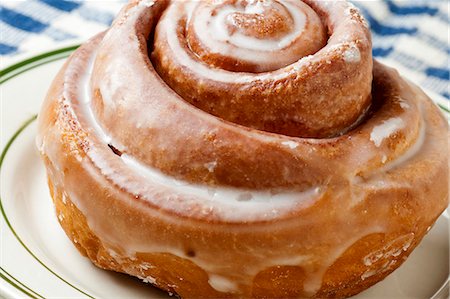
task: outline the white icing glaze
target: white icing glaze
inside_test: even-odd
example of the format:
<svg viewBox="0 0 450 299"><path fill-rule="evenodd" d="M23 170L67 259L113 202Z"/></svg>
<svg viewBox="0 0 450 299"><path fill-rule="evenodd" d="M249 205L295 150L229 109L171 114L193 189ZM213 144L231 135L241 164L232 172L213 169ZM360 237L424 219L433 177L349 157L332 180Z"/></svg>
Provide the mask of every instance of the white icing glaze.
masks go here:
<svg viewBox="0 0 450 299"><path fill-rule="evenodd" d="M376 224L362 230L357 233L351 238L341 243L340 245L333 248L328 251L326 256L323 257L323 263L321 267L316 269L309 267L307 262L302 265L308 274L307 278L305 279L303 288L307 295L312 296L319 290L322 284L322 280L325 273L328 268L349 248L356 242L365 236L376 233L384 232L384 227Z"/></svg>
<svg viewBox="0 0 450 299"><path fill-rule="evenodd" d="M249 213L262 214L268 214L264 217L277 217L283 209L288 211L300 201L315 200L321 196L321 188L313 188L305 192L297 193L285 193L273 194L272 192L241 190L229 188L207 188L174 179L163 174L158 171L140 163L132 157L125 154L120 158L131 170L157 185L166 186L175 194L179 193L184 194L198 202L202 202L206 213L211 209L222 210L229 219L248 219ZM253 265L246 270L249 277L253 276L266 268L281 265L297 265L305 268L309 274L307 279L304 283L304 289L313 295L320 287L323 275L328 267L350 246L360 238L370 233L382 231L381 227L372 226L369 230L362 230L351 239L326 253L320 267L311 268L308 256L291 256L281 255L261 260L258 264ZM226 273L198 257L192 258L186 257L182 250L178 248L145 243L140 243L135 240L131 242L125 242L117 240L112 236L102 231L95 221L95 217L87 217L89 225L100 236L105 240L105 244L113 244L125 250L123 254L134 257L137 252L167 252L182 258L187 258L191 260L208 273L211 286L218 290L231 292L237 289L233 275ZM82 111L87 112L85 117L91 123L97 122L91 110L90 101L89 85L86 76L82 76L79 83L82 88L80 97L84 106ZM112 139L106 135L99 124L93 125L94 131L104 142L108 142ZM154 283L151 277L141 277L142 280ZM102 161L99 157L93 156L94 161ZM105 173L110 172L101 165L99 165ZM294 143L284 144L292 148ZM92 68L92 59L89 67Z"/></svg>
<svg viewBox="0 0 450 299"><path fill-rule="evenodd" d="M290 76L295 73L297 73L300 69L309 67L314 59L316 55L310 55L297 59L296 63L278 71L254 74L229 72L219 68L212 68L207 65L196 60L186 52L177 35L178 24L177 20L182 19L184 13L190 15L195 6L193 5L186 5L187 12L180 9L170 9L166 11L167 17L160 21L160 27L164 29L164 34L167 38L168 44L178 64L201 76L218 82L231 83L248 83L257 80L265 81L269 79L274 82ZM337 51L342 53L347 45L355 44L350 36L343 36L339 44L335 45L329 44L323 49L324 53ZM203 25L196 34L204 34L201 40L207 42L215 39L206 33L209 33L204 28L208 27L205 22L206 16L199 16L200 20L204 19ZM255 59L259 59L256 56L263 58L263 62L267 62L267 59L274 59L272 55L266 57L261 53L256 54L250 50L250 58ZM229 53L223 48L215 49L211 52L224 53ZM236 57L244 58L246 55L240 52ZM221 27L215 31L226 30ZM218 35L223 35L227 33L218 33ZM236 50L234 46L233 54ZM277 59L283 58L278 56Z"/></svg>
<svg viewBox="0 0 450 299"><path fill-rule="evenodd" d="M144 283L149 283L153 285L157 284L156 283L156 279L150 276L144 276L146 277L141 276L137 276L137 278L141 279Z"/></svg>
<svg viewBox="0 0 450 299"><path fill-rule="evenodd" d="M219 53L235 59L242 60L261 66L269 62L275 65L269 68L278 68L275 66L284 66L294 62L300 58L295 50L284 53L282 57L278 56L276 63L274 60L274 53L282 49L286 49L289 47L297 48L302 46L300 40L305 29L305 25L308 21L303 9L311 10L308 6L301 2L279 1L266 0L264 1L249 1L246 6L241 6L237 4L222 6L218 12L210 9L201 9L195 12L195 19L189 16L194 13L192 8L188 9L189 14L188 19L193 19L193 27L196 35L200 42L213 53ZM289 32L278 38L270 38L262 39L248 35L240 30L234 31L230 31L228 27L232 24L236 25L234 18L232 17L234 13L242 13L246 15L256 14L264 14L264 8L270 6L280 9L281 7L289 13L289 17L293 22L293 27Z"/></svg>
<svg viewBox="0 0 450 299"><path fill-rule="evenodd" d="M399 166L404 165L408 161L417 155L417 154L422 148L425 142L426 136L426 124L422 116L419 130L418 135L414 143L409 147L407 151L402 154L402 155L391 161L379 170L380 173L386 172L391 170ZM423 113L421 110L421 116Z"/></svg>
<svg viewBox="0 0 450 299"><path fill-rule="evenodd" d="M345 50L343 54L344 60L348 63L357 63L361 61L361 54L358 48L355 44L352 44L349 48Z"/></svg>
<svg viewBox="0 0 450 299"><path fill-rule="evenodd" d="M411 244L414 238L414 233L403 235L391 241L387 244L381 249L373 252L363 258L363 264L369 267L383 259L389 259L392 257L396 257L400 255L402 251L407 251Z"/></svg>
<svg viewBox="0 0 450 299"><path fill-rule="evenodd" d="M208 281L211 287L220 292L224 292L226 293L233 292L237 290L237 286L236 283L223 276L212 274L209 275L209 279Z"/></svg>
<svg viewBox="0 0 450 299"><path fill-rule="evenodd" d="M227 188L207 188L174 179L165 175L150 167L143 165L132 157L125 154L120 158L129 169L152 182L157 186L162 185L176 193L191 195L195 200L204 204L205 209L222 209L227 210L226 215L232 219L231 214L236 215L236 220L247 216L250 212L259 213L278 214L280 207L292 208L302 198L312 199L320 197L321 190L317 187L302 193L276 194ZM351 245L365 235L376 232L380 232L384 229L373 224L369 229L359 229L351 240L333 248L326 252L322 263L316 268L308 267L309 261L308 256L277 256L266 259L257 264L249 266L248 275L253 275L270 266L285 265L296 265L304 267L307 271L308 277L304 285L306 291L313 294L320 288L323 276L327 268ZM91 214L87 219L90 227L109 242L125 249L125 253L133 257L136 252L168 252L180 257L191 259L208 273L211 286L219 290L225 290L232 291L237 288L233 281L233 276L217 269L199 257L193 258L186 257L179 248L149 244L128 243L118 240L104 232L95 224L96 220ZM90 96L87 75L81 78L79 84L83 86L81 97L86 119L93 124L93 130L106 144L112 141L97 122L90 106ZM150 277L139 277L145 281L155 283L154 279ZM87 72L89 74L92 67L93 58ZM293 149L293 143L283 144ZM262 211L260 207L268 203L272 204L264 206ZM76 200L75 196L70 197ZM391 254L396 255L397 251Z"/></svg>
<svg viewBox="0 0 450 299"><path fill-rule="evenodd" d="M410 108L410 106L405 100L401 99L400 98L399 104L401 108L405 110Z"/></svg>
<svg viewBox="0 0 450 299"><path fill-rule="evenodd" d="M363 237L371 234L384 232L384 226L373 225L357 232L352 237L339 245L329 249L329 250L320 256L321 262L318 264L313 261L309 255L296 255L291 256L283 255L270 257L266 257L258 260L257 264L247 264L243 272L246 277L253 277L261 271L276 266L298 266L303 268L308 275L303 286L305 292L311 296L315 294L321 287L323 276L328 268L351 246ZM218 291L223 292L233 292L237 291L239 287L236 283L236 275L223 270L223 267L218 267L207 261L202 260L200 256L193 258L186 256L180 250L166 246L162 247L155 244L144 244L129 243L125 244L121 243L120 247L127 248L124 258L129 258L133 259L137 252L167 252L172 254L181 258L189 259L208 273L209 279L209 284ZM112 250L112 254L117 258L117 254ZM386 269L386 266L381 269Z"/></svg>
<svg viewBox="0 0 450 299"><path fill-rule="evenodd" d="M156 267L147 262L144 262L140 264L140 268L145 271L151 269Z"/></svg>
<svg viewBox="0 0 450 299"><path fill-rule="evenodd" d="M207 170L208 168L208 171L212 173L212 171L213 173L217 165L217 161L213 161L208 163L207 163L204 165Z"/></svg>
<svg viewBox="0 0 450 299"><path fill-rule="evenodd" d="M274 194L270 192L239 190L228 188L206 188L182 182L166 176L158 171L140 163L131 157L125 154L120 158L132 171L148 179L148 182L153 182L157 185L162 185L167 187L175 194L179 192L183 194L192 195L197 202L203 202L206 209L223 209L228 217L234 216L238 219L248 217L249 213L267 213L277 216L281 208L286 207L287 211L293 207L293 202L299 203L298 197L316 199L320 197L321 188L314 188L303 193L287 194ZM231 292L239 288L233 281L237 281L232 274L227 273L211 264L207 260L203 260L198 256L194 258L187 257L180 248L163 246L156 244L141 243L137 240L126 242L122 240L116 240L115 237L103 231L96 223L95 217L87 215L88 223L92 230L102 237L106 244L113 244L125 250L123 254L134 257L137 252L167 252L179 257L189 259L207 272L211 286L217 290ZM325 270L351 245L365 235L384 230L376 226L372 226L368 229L363 229L350 240L329 250L325 255L319 267L311 267L308 256L291 256L281 255L263 259L257 264L248 267L246 275L250 277L269 267L283 265L297 265L303 267L308 272L308 278L304 283L304 289L313 295L320 287ZM81 102L85 105L82 111L90 110L89 100L85 99ZM97 133L105 142L110 140L107 135L99 131ZM88 89L87 81L83 76L78 83L85 84L82 89ZM93 114L88 113L87 121L96 122ZM141 279L151 283L155 282L152 278L142 276ZM80 97L90 95L85 90ZM101 130L101 126L97 125L94 130ZM100 161L98 157L93 157L95 161ZM117 253L113 252L112 256L117 256ZM242 197L249 198L242 201Z"/></svg>
<svg viewBox="0 0 450 299"><path fill-rule="evenodd" d="M148 7L148 8L154 5L155 1L153 0L140 0L139 5L142 6Z"/></svg>
<svg viewBox="0 0 450 299"><path fill-rule="evenodd" d="M408 233L410 234L403 235L391 241L379 250L373 252L363 258L363 264L369 268L361 275L361 279L364 280L372 276L391 270L394 265L396 264L401 253L407 251L411 245L414 238L414 233ZM371 267L376 263L381 262L379 261L385 260L381 266Z"/></svg>
<svg viewBox="0 0 450 299"><path fill-rule="evenodd" d="M266 7L270 6L273 1L274 0L250 0L245 7L244 12L247 14L262 14L264 11L265 7Z"/></svg>
<svg viewBox="0 0 450 299"><path fill-rule="evenodd" d="M154 184L153 188L166 188L173 193L174 198L184 198L184 203L193 202L202 203L204 215L214 212L229 220L250 219L254 217L262 217L266 219L271 219L290 212L294 208L301 206L310 205L320 199L323 192L321 188L313 187L303 192L283 192L275 193L270 190L251 190L223 187L210 187L188 183L166 175L154 168L143 164L132 157L126 154L126 149L121 149L124 153L121 157L122 161L132 172L146 179ZM95 52L89 61L88 66L78 82L79 90L79 99L84 119L89 123L91 132L95 134L106 144L110 144L112 140L98 122L92 110L89 77L94 66ZM92 150L89 155L98 165L104 175L114 175L115 170L110 167L107 161ZM124 186L128 186L131 190L135 190L136 194L147 194L148 190L139 185L133 184L129 181L117 177ZM217 162L213 162L204 166L213 171ZM171 209L177 209L175 205L171 205Z"/></svg>
<svg viewBox="0 0 450 299"><path fill-rule="evenodd" d="M366 19L362 15L357 12L359 11L358 9L353 3L349 2L347 3L348 7L345 12L345 15L351 17L352 21L361 21L362 25L367 28L369 28L369 25Z"/></svg>
<svg viewBox="0 0 450 299"><path fill-rule="evenodd" d="M64 191L62 194L62 201L65 206L67 203L67 195Z"/></svg>
<svg viewBox="0 0 450 299"><path fill-rule="evenodd" d="M403 128L405 124L403 120L404 119L398 118L400 117L396 117L383 121L383 123L382 124L374 127L370 135L370 140L378 147L380 146L385 138L387 138L393 134L397 131Z"/></svg>
<svg viewBox="0 0 450 299"><path fill-rule="evenodd" d="M89 121L92 126L91 132L97 134L106 144L110 144L112 139L109 135L107 135L95 118L93 111L90 106L91 102L91 95L90 80L95 62L96 54L94 54L89 61L86 69L80 77L79 87L80 85L79 92L80 106L83 110L84 115ZM65 98L68 98L66 94Z"/></svg>
<svg viewBox="0 0 450 299"><path fill-rule="evenodd" d="M162 173L155 169L144 165L128 155L124 154L121 158L130 169L158 185L165 186L172 190L174 194L184 195L204 203L206 214L214 209L222 211L227 218L233 219L237 219L253 213L263 214L267 217L274 217L289 210L302 202L307 203L314 202L321 197L321 190L318 188L312 188L302 192L290 192L274 193L271 191L261 191L222 187L209 187L193 184L175 179Z"/></svg>
<svg viewBox="0 0 450 299"><path fill-rule="evenodd" d="M376 270L369 270L365 271L361 276L361 279L364 280L372 276L377 274L379 272Z"/></svg>
<svg viewBox="0 0 450 299"><path fill-rule="evenodd" d="M275 258L271 261L273 265L286 266L298 266L306 263L311 260L311 256L309 255L294 255L290 256L283 257L277 258Z"/></svg>
<svg viewBox="0 0 450 299"><path fill-rule="evenodd" d="M294 27L291 33L286 35L279 39L260 39L248 36L238 31L232 34L226 29L227 17L235 12L240 11L238 6L229 5L221 9L217 15L211 16L212 14L196 16L195 29L199 38L214 52L223 53L223 44L218 44L214 41L219 41L233 45L240 49L246 49L256 51L275 51L287 47L299 37L304 29L306 17L299 7L288 1L279 1L288 10L294 22ZM248 3L243 12L246 14L257 14L262 12L262 2L257 1L253 3ZM242 51L237 53L248 56L249 52ZM211 25L207 26L209 19L211 19ZM266 6L270 5L267 0ZM230 52L225 50L226 53Z"/></svg>
<svg viewBox="0 0 450 299"><path fill-rule="evenodd" d="M297 142L293 141L286 141L282 142L282 145L289 147L290 149L294 149L298 147L300 145Z"/></svg>

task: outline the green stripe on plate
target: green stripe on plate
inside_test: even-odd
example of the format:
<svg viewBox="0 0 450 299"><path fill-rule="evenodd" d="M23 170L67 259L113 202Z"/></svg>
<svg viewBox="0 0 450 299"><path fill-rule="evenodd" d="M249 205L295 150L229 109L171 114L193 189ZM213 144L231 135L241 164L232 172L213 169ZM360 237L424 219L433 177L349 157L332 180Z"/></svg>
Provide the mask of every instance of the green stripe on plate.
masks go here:
<svg viewBox="0 0 450 299"><path fill-rule="evenodd" d="M32 63L29 64L31 65L27 65L27 68L22 68L16 69L7 74L0 79L0 84L4 83L17 76L30 70L45 64L62 59L66 58L68 54L61 54L59 55L54 57L50 57L46 58L41 61L37 61Z"/></svg>
<svg viewBox="0 0 450 299"><path fill-rule="evenodd" d="M439 107L443 110L444 110L444 112L450 113L450 110L442 105L443 104L438 104Z"/></svg>
<svg viewBox="0 0 450 299"><path fill-rule="evenodd" d="M8 67L0 71L0 84L5 82L10 79L24 72L40 65L66 57L81 45L74 45L71 46L44 53L40 54L19 62ZM50 61L42 61L50 57ZM41 63L34 64L39 61ZM57 55L60 57L55 57Z"/></svg>
<svg viewBox="0 0 450 299"><path fill-rule="evenodd" d="M3 206L3 200L0 196L0 209L4 219L13 234L19 242L29 254L45 268L51 273L65 283L74 289L87 296L94 299L94 297L83 291L66 280L59 275L49 267L40 260L24 243L12 226L7 216ZM16 132L11 138L6 145L0 157L0 171L1 171L3 164L5 158L8 151L14 142L23 131L32 123L37 119L37 114L24 123Z"/></svg>
<svg viewBox="0 0 450 299"><path fill-rule="evenodd" d="M0 268L0 276L9 283L29 296L35 298L36 295L38 298L45 299L45 298L28 287L21 282L12 275L6 271L6 270L1 267ZM28 292L24 291L21 287L25 288L27 290L33 294L34 295L30 295Z"/></svg>
<svg viewBox="0 0 450 299"><path fill-rule="evenodd" d="M17 63L0 71L0 84L5 82L27 71L48 63L61 59L67 58L73 51L79 47L79 45L74 45L41 54ZM6 223L15 237L28 253L46 269L55 276L68 285L82 294L90 298L94 298L94 297L75 286L63 278L45 264L25 245L12 226L7 216L3 206L2 198L0 196L0 207L1 213ZM0 171L1 171L4 160L8 151L13 143L22 132L33 122L37 119L37 114L26 121L14 134L7 143L0 156ZM45 298L40 295L36 296L29 293L38 294L14 278L15 281L19 282L22 286L18 285L6 276L3 273L0 277L17 289L22 292L33 298ZM7 272L3 269L6 274Z"/></svg>
<svg viewBox="0 0 450 299"><path fill-rule="evenodd" d="M33 298L34 299L39 299L33 295L26 290L21 287L20 286L16 284L7 277L0 271L0 278L7 282L18 290L23 293L29 297Z"/></svg>

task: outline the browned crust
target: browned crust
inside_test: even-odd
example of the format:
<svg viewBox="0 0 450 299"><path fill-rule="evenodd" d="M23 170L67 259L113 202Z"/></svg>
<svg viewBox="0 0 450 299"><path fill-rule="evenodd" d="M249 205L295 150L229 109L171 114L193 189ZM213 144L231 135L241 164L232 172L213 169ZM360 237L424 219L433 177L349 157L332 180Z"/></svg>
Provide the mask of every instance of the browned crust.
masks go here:
<svg viewBox="0 0 450 299"><path fill-rule="evenodd" d="M305 277L305 272L301 267L293 266L278 266L267 268L255 275L252 286L244 293L237 296L230 294L218 292L212 288L208 282L208 276L203 270L189 260L166 253L137 253L135 260L116 252L113 257L101 240L90 228L83 213L75 206L68 195L53 184L49 178L49 185L51 194L61 226L80 253L87 257L99 268L123 273L142 278L152 277L157 279L152 285L169 293L185 298L297 298L304 297L303 284ZM362 274L367 271L367 267L362 262L367 253L387 242L385 234L375 234L369 235L357 241L342 254L328 269L324 275L322 286L314 298L346 298L355 295L382 280L402 264L428 231L422 228L416 236L411 247L394 257L380 259L371 268L375 269L386 262L393 262L392 267L385 271L371 276L366 279L361 279ZM152 269L145 266L152 265ZM47 167L51 164L46 163Z"/></svg>
<svg viewBox="0 0 450 299"><path fill-rule="evenodd" d="M403 170L390 178L399 181L410 181L412 186L370 192L364 200L353 208L348 209L349 200L339 195L348 191L349 186L341 185L331 188L325 197L308 209L292 212L288 221L281 219L263 224L241 223L229 224L218 221L212 214L205 218L198 218L187 211L183 216L147 203L147 199L135 197L99 174L100 170L91 168L80 162L78 155L85 159L88 148L97 145L86 142L86 133L80 129L76 120L70 118L61 102L62 80L61 74L55 82L40 117L40 132L58 133L50 138L57 147L57 152L44 152L44 159L57 212L65 216L62 225L79 250L101 268L142 276L140 265L146 262L158 266L150 272L145 270L143 274L156 276L158 282L157 286L167 291L176 293L183 297L243 297L284 298L306 296L301 282L305 279L303 268L294 266L275 266L264 269L254 276L252 285L245 288L238 294L221 293L211 289L204 270L194 265L190 259L190 250L194 249L197 255L211 254L213 259L233 260L232 271L239 272L248 259L252 258L250 251L243 255L240 246L250 246L255 250L285 250L292 240L302 242L331 236L339 231L350 238L353 234L352 230L383 219L387 224L386 234L370 234L356 241L326 271L322 285L315 297L322 298L333 298L346 297L362 291L385 277L402 263L422 238L448 203L448 174L447 157L438 153L446 150L426 146L422 155L426 158L417 167ZM115 245L103 241L106 237L95 233L86 222L85 212L91 214L91 219L114 229L118 239L128 236L137 239L144 238L148 243L161 242L168 244L182 240L184 244L184 257L150 252L136 254L137 260L132 260ZM363 265L362 258L400 236L412 233L414 237L411 246L397 256L379 260L373 267L382 267L384 263L394 261L391 268L362 280L361 275L372 268ZM435 107L424 101L427 125L432 128L431 135L440 136L438 128L445 127ZM349 227L338 221L340 213L351 213L359 220ZM117 250L115 259L107 251L112 249ZM66 193L66 205L62 204L62 192ZM388 80L386 76L379 84L385 84ZM182 221L179 225L174 225L172 220ZM318 246L314 250L319 253L322 249ZM77 200L79 207L70 203ZM162 216L151 216L157 211ZM237 229L243 233L230 233ZM181 276L185 282L176 281ZM415 89L416 97L421 95Z"/></svg>
<svg viewBox="0 0 450 299"><path fill-rule="evenodd" d="M87 257L98 267L107 270L124 273L141 278L145 278L147 282L169 293L180 296L184 298L225 298L230 297L214 290L209 286L207 276L204 271L187 259L183 259L167 253L138 254L136 259L131 259L127 257L116 254L110 255L111 251L104 247L102 242L89 227L84 216L81 212L73 203L68 196L64 195L64 201L63 196L64 191L59 190L49 179L50 191L60 223L69 238L81 254ZM157 278L154 283L149 277L153 277ZM189 280L184 280L183 277L189 277ZM146 265L153 265L149 269Z"/></svg>
<svg viewBox="0 0 450 299"><path fill-rule="evenodd" d="M381 280L398 267L417 245L440 214L448 205L448 125L438 110L421 90L404 80L394 71L378 63L374 62L373 106L369 116L360 126L338 138L312 140L279 136L234 125L208 115L189 106L162 82L151 67L145 47L139 48L140 58L130 55L117 61L113 49L106 47L98 58L99 72L108 65L104 61L115 61L114 67L132 70L141 76L126 82L125 87L133 91L128 99L136 108L129 111L118 110L112 123L102 123L119 144L113 144L116 153L95 135L80 112L77 79L85 69L89 58L104 37L100 35L80 48L63 67L53 83L39 117L39 138L43 140L42 151L57 212L64 216L61 224L78 249L99 267L136 276L154 276L158 287L185 297L237 297L282 298L297 297L338 298L354 295ZM151 183L141 178L124 166L117 154L129 145L125 152L171 176L198 183L261 189L279 187L300 190L319 185L325 188L324 194L311 205L294 209L272 220L230 221L214 210L204 213L202 204L186 205L186 198L173 199L171 190L160 190L156 193L136 192L137 187L152 187ZM309 254L313 256L312 264L319 266L329 250L351 241L325 270L319 291L314 295L304 289L309 274L300 266L288 266L280 262L247 275L244 270L247 265L257 264L267 258L281 254L289 257ZM201 259L215 265L225 265L238 286L236 293L219 292L210 285L207 271L197 262ZM388 138L378 147L369 139L373 128L388 119L402 115L406 126ZM388 161L396 160L415 143L422 125L425 129L425 143L413 157L397 168L381 172L383 157ZM163 119L167 121L165 126L136 129L134 119L143 111L154 111L151 104L164 106L157 124ZM397 250L403 246L395 242L405 236L412 236L410 247L389 255L390 248ZM192 165L203 165L213 159L219 162L214 173ZM367 266L363 258L376 251L384 256ZM124 252L137 243L147 245L148 250L132 253ZM377 189L370 183L378 179L393 185ZM138 43L131 35L129 47L142 46L145 40L141 35ZM295 151L280 144L286 141L299 142ZM94 85L108 79L95 73L92 79ZM363 231L377 225L384 227L379 233ZM121 37L110 32L106 38L111 42ZM368 160L360 159L359 155L371 152L373 156ZM159 13L148 10L143 13L147 19ZM189 139L183 130L188 124L192 130ZM144 31L146 22L138 22L136 28ZM405 111L400 104L402 98L410 107ZM142 107L142 90L149 101ZM151 85L143 85L141 80L149 77ZM172 147L159 147L168 140ZM93 89L94 96L100 97L99 90ZM170 248L179 249L177 254L170 253ZM155 267L144 270L146 263ZM363 275L368 271L375 271L373 275ZM119 18L116 24L127 21ZM363 195L355 197L356 191Z"/></svg>

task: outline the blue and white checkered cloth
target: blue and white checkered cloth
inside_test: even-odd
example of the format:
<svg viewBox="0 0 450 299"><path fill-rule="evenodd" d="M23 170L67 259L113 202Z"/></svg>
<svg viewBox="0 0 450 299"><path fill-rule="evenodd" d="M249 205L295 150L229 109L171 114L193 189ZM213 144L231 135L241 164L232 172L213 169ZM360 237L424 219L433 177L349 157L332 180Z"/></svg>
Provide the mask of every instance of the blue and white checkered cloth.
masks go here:
<svg viewBox="0 0 450 299"><path fill-rule="evenodd" d="M402 73L407 73L408 77L423 87L440 94L449 100L450 96L449 84L450 54L449 38L450 34L450 5L448 0L358 0L354 2L362 11L371 26L373 36L374 56L395 67ZM0 55L3 67L17 54L31 51L35 52L54 46L63 41L76 38L84 40L107 28L126 0L80 1L46 0L0 0Z"/></svg>

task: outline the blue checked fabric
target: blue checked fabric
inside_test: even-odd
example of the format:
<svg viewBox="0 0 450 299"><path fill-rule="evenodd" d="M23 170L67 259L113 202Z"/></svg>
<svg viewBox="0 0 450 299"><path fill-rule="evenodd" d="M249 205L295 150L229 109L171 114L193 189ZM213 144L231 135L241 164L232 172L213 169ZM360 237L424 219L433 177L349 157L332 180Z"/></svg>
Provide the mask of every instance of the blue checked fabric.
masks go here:
<svg viewBox="0 0 450 299"><path fill-rule="evenodd" d="M449 42L450 34L450 2L445 0L357 0L352 2L360 8L371 26L373 37L373 53L375 57L397 68L423 87L440 94L450 101L450 92L449 88L450 50ZM3 68L17 54L47 49L65 41L78 38L84 40L107 28L126 0L110 0L74 1L52 0L0 0L0 54Z"/></svg>

